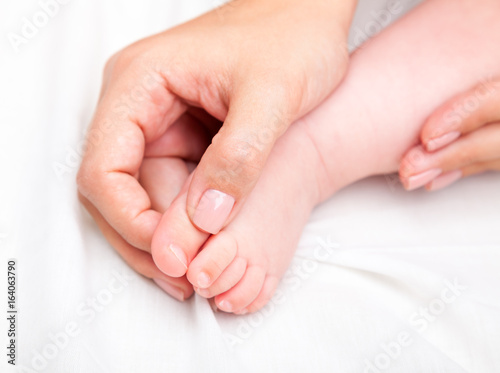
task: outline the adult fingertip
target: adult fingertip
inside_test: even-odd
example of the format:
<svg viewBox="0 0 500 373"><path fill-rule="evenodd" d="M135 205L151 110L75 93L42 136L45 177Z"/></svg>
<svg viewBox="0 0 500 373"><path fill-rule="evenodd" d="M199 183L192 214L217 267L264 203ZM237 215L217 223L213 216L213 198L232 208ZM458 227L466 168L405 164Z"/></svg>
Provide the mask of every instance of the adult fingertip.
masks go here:
<svg viewBox="0 0 500 373"><path fill-rule="evenodd" d="M158 286L165 292L169 295L178 300L182 302L186 299L186 296L184 290L162 279L156 278L152 279L156 284Z"/></svg>
<svg viewBox="0 0 500 373"><path fill-rule="evenodd" d="M192 220L195 225L200 229L211 234L217 234L224 226L232 210L235 203L235 198L230 195L218 190L212 189L208 189L203 194L194 212Z"/></svg>
<svg viewBox="0 0 500 373"><path fill-rule="evenodd" d="M447 133L438 137L431 139L427 141L426 146L427 151L432 152L433 152L446 146L450 144L460 137L461 133L458 131L454 131Z"/></svg>
<svg viewBox="0 0 500 373"><path fill-rule="evenodd" d="M235 206L249 194L259 178L272 145L266 147L258 148L253 137L241 134L219 136L208 149L195 171L189 188L187 209L190 220L199 230L212 234L217 234L227 223L233 214Z"/></svg>
<svg viewBox="0 0 500 373"><path fill-rule="evenodd" d="M425 186L428 191L435 191L443 189L448 186L449 186L457 181L463 177L463 174L461 170L456 170L444 174L436 178Z"/></svg>

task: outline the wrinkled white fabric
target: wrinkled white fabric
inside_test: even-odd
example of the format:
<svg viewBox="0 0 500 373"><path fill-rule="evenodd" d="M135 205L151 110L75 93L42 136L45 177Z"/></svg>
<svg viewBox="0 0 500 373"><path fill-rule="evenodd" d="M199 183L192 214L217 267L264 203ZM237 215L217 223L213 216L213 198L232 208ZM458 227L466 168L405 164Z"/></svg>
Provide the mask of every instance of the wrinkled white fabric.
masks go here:
<svg viewBox="0 0 500 373"><path fill-rule="evenodd" d="M25 372L367 372L454 372L500 372L500 309L500 175L491 173L468 179L438 193L404 192L393 177L372 178L348 187L315 210L303 234L295 260L271 303L258 314L240 317L213 312L206 300L196 296L183 304L167 297L155 284L134 273L111 248L77 200L75 182L83 133L91 118L99 90L103 64L111 54L135 40L164 29L218 5L217 1L189 0L177 1L143 0L67 1L15 54L10 33L21 33L25 18L43 24L39 1L3 1L0 17L0 151L1 157L0 210L1 280L6 278L6 258L17 258L19 308L18 371ZM388 1L362 1L350 39L353 47L386 23L385 18L377 17L373 9L387 9ZM4 352L0 371L8 371ZM6 320L2 317L2 330L6 330ZM407 8L416 1L405 1Z"/></svg>

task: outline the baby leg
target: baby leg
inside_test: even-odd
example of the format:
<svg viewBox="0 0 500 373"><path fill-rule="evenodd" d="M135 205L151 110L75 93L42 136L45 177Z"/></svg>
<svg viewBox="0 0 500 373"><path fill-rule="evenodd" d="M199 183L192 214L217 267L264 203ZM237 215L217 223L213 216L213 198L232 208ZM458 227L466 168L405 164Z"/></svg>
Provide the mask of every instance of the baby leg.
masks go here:
<svg viewBox="0 0 500 373"><path fill-rule="evenodd" d="M301 231L313 206L346 185L370 175L396 171L403 153L417 142L420 128L424 120L441 103L479 80L497 72L500 59L500 25L496 20L500 15L500 3L492 0L477 1L435 0L426 2L378 36L353 55L348 75L342 85L322 105L292 126L278 142L260 180L237 218L220 233L210 237L199 232L190 222L185 211L185 191L181 193L162 219L153 239L152 251L156 264L167 274L180 276L187 271L188 278L201 296L215 297L218 308L228 312L242 313L255 311L264 305L274 292L292 257Z"/></svg>

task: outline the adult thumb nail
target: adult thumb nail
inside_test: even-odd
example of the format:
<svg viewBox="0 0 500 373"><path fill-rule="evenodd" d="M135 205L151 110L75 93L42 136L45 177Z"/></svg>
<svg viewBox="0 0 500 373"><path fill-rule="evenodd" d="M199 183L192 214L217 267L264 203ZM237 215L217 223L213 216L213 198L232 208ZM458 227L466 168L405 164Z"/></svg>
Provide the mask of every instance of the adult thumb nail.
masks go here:
<svg viewBox="0 0 500 373"><path fill-rule="evenodd" d="M214 234L218 233L224 225L231 212L235 202L235 199L230 195L214 189L207 189L204 193L193 215L193 223L200 229L209 233Z"/></svg>

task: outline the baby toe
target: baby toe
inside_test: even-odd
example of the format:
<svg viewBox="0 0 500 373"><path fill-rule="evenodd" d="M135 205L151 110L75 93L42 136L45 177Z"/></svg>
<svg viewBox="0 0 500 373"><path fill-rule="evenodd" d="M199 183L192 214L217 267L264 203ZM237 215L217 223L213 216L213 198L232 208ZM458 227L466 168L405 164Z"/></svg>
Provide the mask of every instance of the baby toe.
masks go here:
<svg viewBox="0 0 500 373"><path fill-rule="evenodd" d="M266 277L266 272L262 267L254 265L247 268L243 277L237 284L228 291L216 297L215 302L220 310L227 312L237 312L244 309L254 301L260 293Z"/></svg>
<svg viewBox="0 0 500 373"><path fill-rule="evenodd" d="M246 271L247 265L247 260L237 256L212 284L209 288L205 289L201 289L197 287L195 289L197 293L206 298L210 298L218 295L223 293L227 291L236 285L243 277Z"/></svg>
<svg viewBox="0 0 500 373"><path fill-rule="evenodd" d="M187 188L185 186L183 191L179 195L172 203L168 209L163 215L152 239L151 252L155 263L160 270L166 274L173 277L180 277L186 274L189 265L201 247L205 242L209 235L197 229L191 222L186 211L186 204ZM190 179L188 179L187 185L189 185Z"/></svg>
<svg viewBox="0 0 500 373"><path fill-rule="evenodd" d="M265 280L262 288L259 294L255 300L249 305L242 310L241 314L252 313L257 311L264 307L271 299L276 291L277 288L280 281L280 279L273 276L267 276Z"/></svg>
<svg viewBox="0 0 500 373"><path fill-rule="evenodd" d="M212 237L206 242L203 248L190 264L187 275L188 280L196 287L200 289L208 289L231 264L236 256L238 251L237 243L233 237L223 231Z"/></svg>

